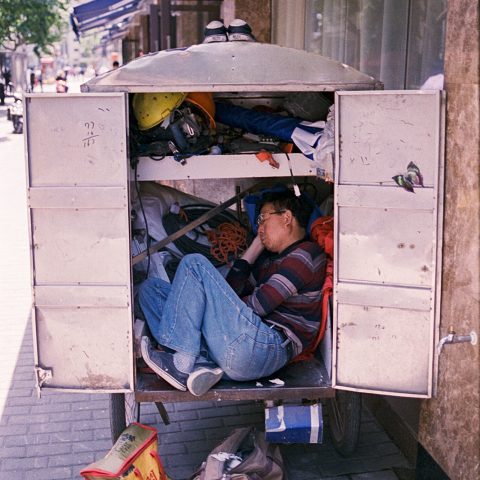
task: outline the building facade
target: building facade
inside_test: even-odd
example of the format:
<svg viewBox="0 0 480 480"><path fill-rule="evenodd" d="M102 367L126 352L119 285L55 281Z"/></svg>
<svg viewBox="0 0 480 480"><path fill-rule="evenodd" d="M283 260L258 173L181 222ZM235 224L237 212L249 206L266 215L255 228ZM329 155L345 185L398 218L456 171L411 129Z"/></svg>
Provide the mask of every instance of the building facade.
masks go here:
<svg viewBox="0 0 480 480"><path fill-rule="evenodd" d="M479 95L479 4L470 0L207 0L200 1L176 0L152 0L139 3L137 11L128 21L121 35L123 64L144 53L199 43L203 40L203 28L211 20L222 18L227 26L234 18L242 18L249 23L257 40L307 50L337 59L381 80L387 89L419 89L429 80L447 92L446 130L446 171L441 316L440 335L445 336L451 329L459 334L478 333L480 325L480 160L478 147L480 140ZM415 461L418 447L425 450L451 479L480 479L480 358L478 345L465 344L447 345L439 356L436 396L428 400L420 400L364 398L372 409L405 449L408 457ZM405 440L405 435L412 438L415 445ZM398 420L394 427L392 417Z"/></svg>

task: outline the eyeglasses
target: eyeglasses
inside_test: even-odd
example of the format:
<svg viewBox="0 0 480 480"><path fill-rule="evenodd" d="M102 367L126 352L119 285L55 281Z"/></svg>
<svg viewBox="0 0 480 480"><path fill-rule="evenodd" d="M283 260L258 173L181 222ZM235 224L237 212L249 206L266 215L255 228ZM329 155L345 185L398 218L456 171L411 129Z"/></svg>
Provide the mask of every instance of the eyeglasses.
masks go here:
<svg viewBox="0 0 480 480"><path fill-rule="evenodd" d="M279 211L274 211L261 213L258 215L256 223L257 223L257 226L259 226L263 224L269 217L266 216L268 216L276 214L281 214L287 211L285 210L277 210Z"/></svg>

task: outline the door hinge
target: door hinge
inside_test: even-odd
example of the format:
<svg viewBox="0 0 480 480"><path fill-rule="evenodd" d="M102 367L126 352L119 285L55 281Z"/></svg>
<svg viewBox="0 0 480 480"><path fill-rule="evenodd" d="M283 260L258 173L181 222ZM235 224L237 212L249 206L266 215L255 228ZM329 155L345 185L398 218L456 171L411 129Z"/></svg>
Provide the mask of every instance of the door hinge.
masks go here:
<svg viewBox="0 0 480 480"><path fill-rule="evenodd" d="M53 376L52 369L44 369L40 367L35 367L35 371L37 383L37 388L41 388L45 382L52 379Z"/></svg>

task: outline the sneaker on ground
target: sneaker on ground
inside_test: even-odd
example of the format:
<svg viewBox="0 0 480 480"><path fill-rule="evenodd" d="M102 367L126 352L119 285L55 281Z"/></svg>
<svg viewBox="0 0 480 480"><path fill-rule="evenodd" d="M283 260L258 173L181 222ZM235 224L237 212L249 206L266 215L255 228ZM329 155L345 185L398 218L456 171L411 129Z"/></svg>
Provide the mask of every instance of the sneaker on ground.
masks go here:
<svg viewBox="0 0 480 480"><path fill-rule="evenodd" d="M208 23L204 30L204 38L203 43L224 42L228 41L227 34L227 30L225 26L222 21L215 20Z"/></svg>
<svg viewBox="0 0 480 480"><path fill-rule="evenodd" d="M235 19L229 24L227 31L228 41L243 41L256 42L255 38L252 34L252 30L248 23L243 20L239 19Z"/></svg>
<svg viewBox="0 0 480 480"><path fill-rule="evenodd" d="M213 386L220 381L223 375L223 370L218 367L216 368L200 367L195 370L188 376L187 383L187 387L190 392L191 393L196 396L200 396L204 394Z"/></svg>
<svg viewBox="0 0 480 480"><path fill-rule="evenodd" d="M186 383L187 383L188 374L181 372L175 367L173 359L173 354L166 352L156 350L151 345L150 339L148 337L144 336L141 341L141 350L144 361L155 373L175 388L182 391L186 391L187 389Z"/></svg>

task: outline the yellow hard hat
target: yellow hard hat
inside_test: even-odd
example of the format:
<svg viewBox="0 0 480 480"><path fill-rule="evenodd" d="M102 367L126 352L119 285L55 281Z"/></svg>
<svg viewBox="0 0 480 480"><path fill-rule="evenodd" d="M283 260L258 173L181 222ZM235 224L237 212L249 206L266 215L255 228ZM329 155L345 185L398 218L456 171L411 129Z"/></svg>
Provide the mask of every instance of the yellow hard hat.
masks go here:
<svg viewBox="0 0 480 480"><path fill-rule="evenodd" d="M205 113L208 118L210 124L210 128L215 129L216 125L214 120L215 112L215 104L213 98L212 93L206 92L191 92L186 96L186 101L191 103L195 105L199 108Z"/></svg>
<svg viewBox="0 0 480 480"><path fill-rule="evenodd" d="M140 130L147 130L158 125L169 116L171 112L181 104L186 97L186 93L174 92L157 92L153 93L134 93L132 102L133 111L138 123Z"/></svg>

